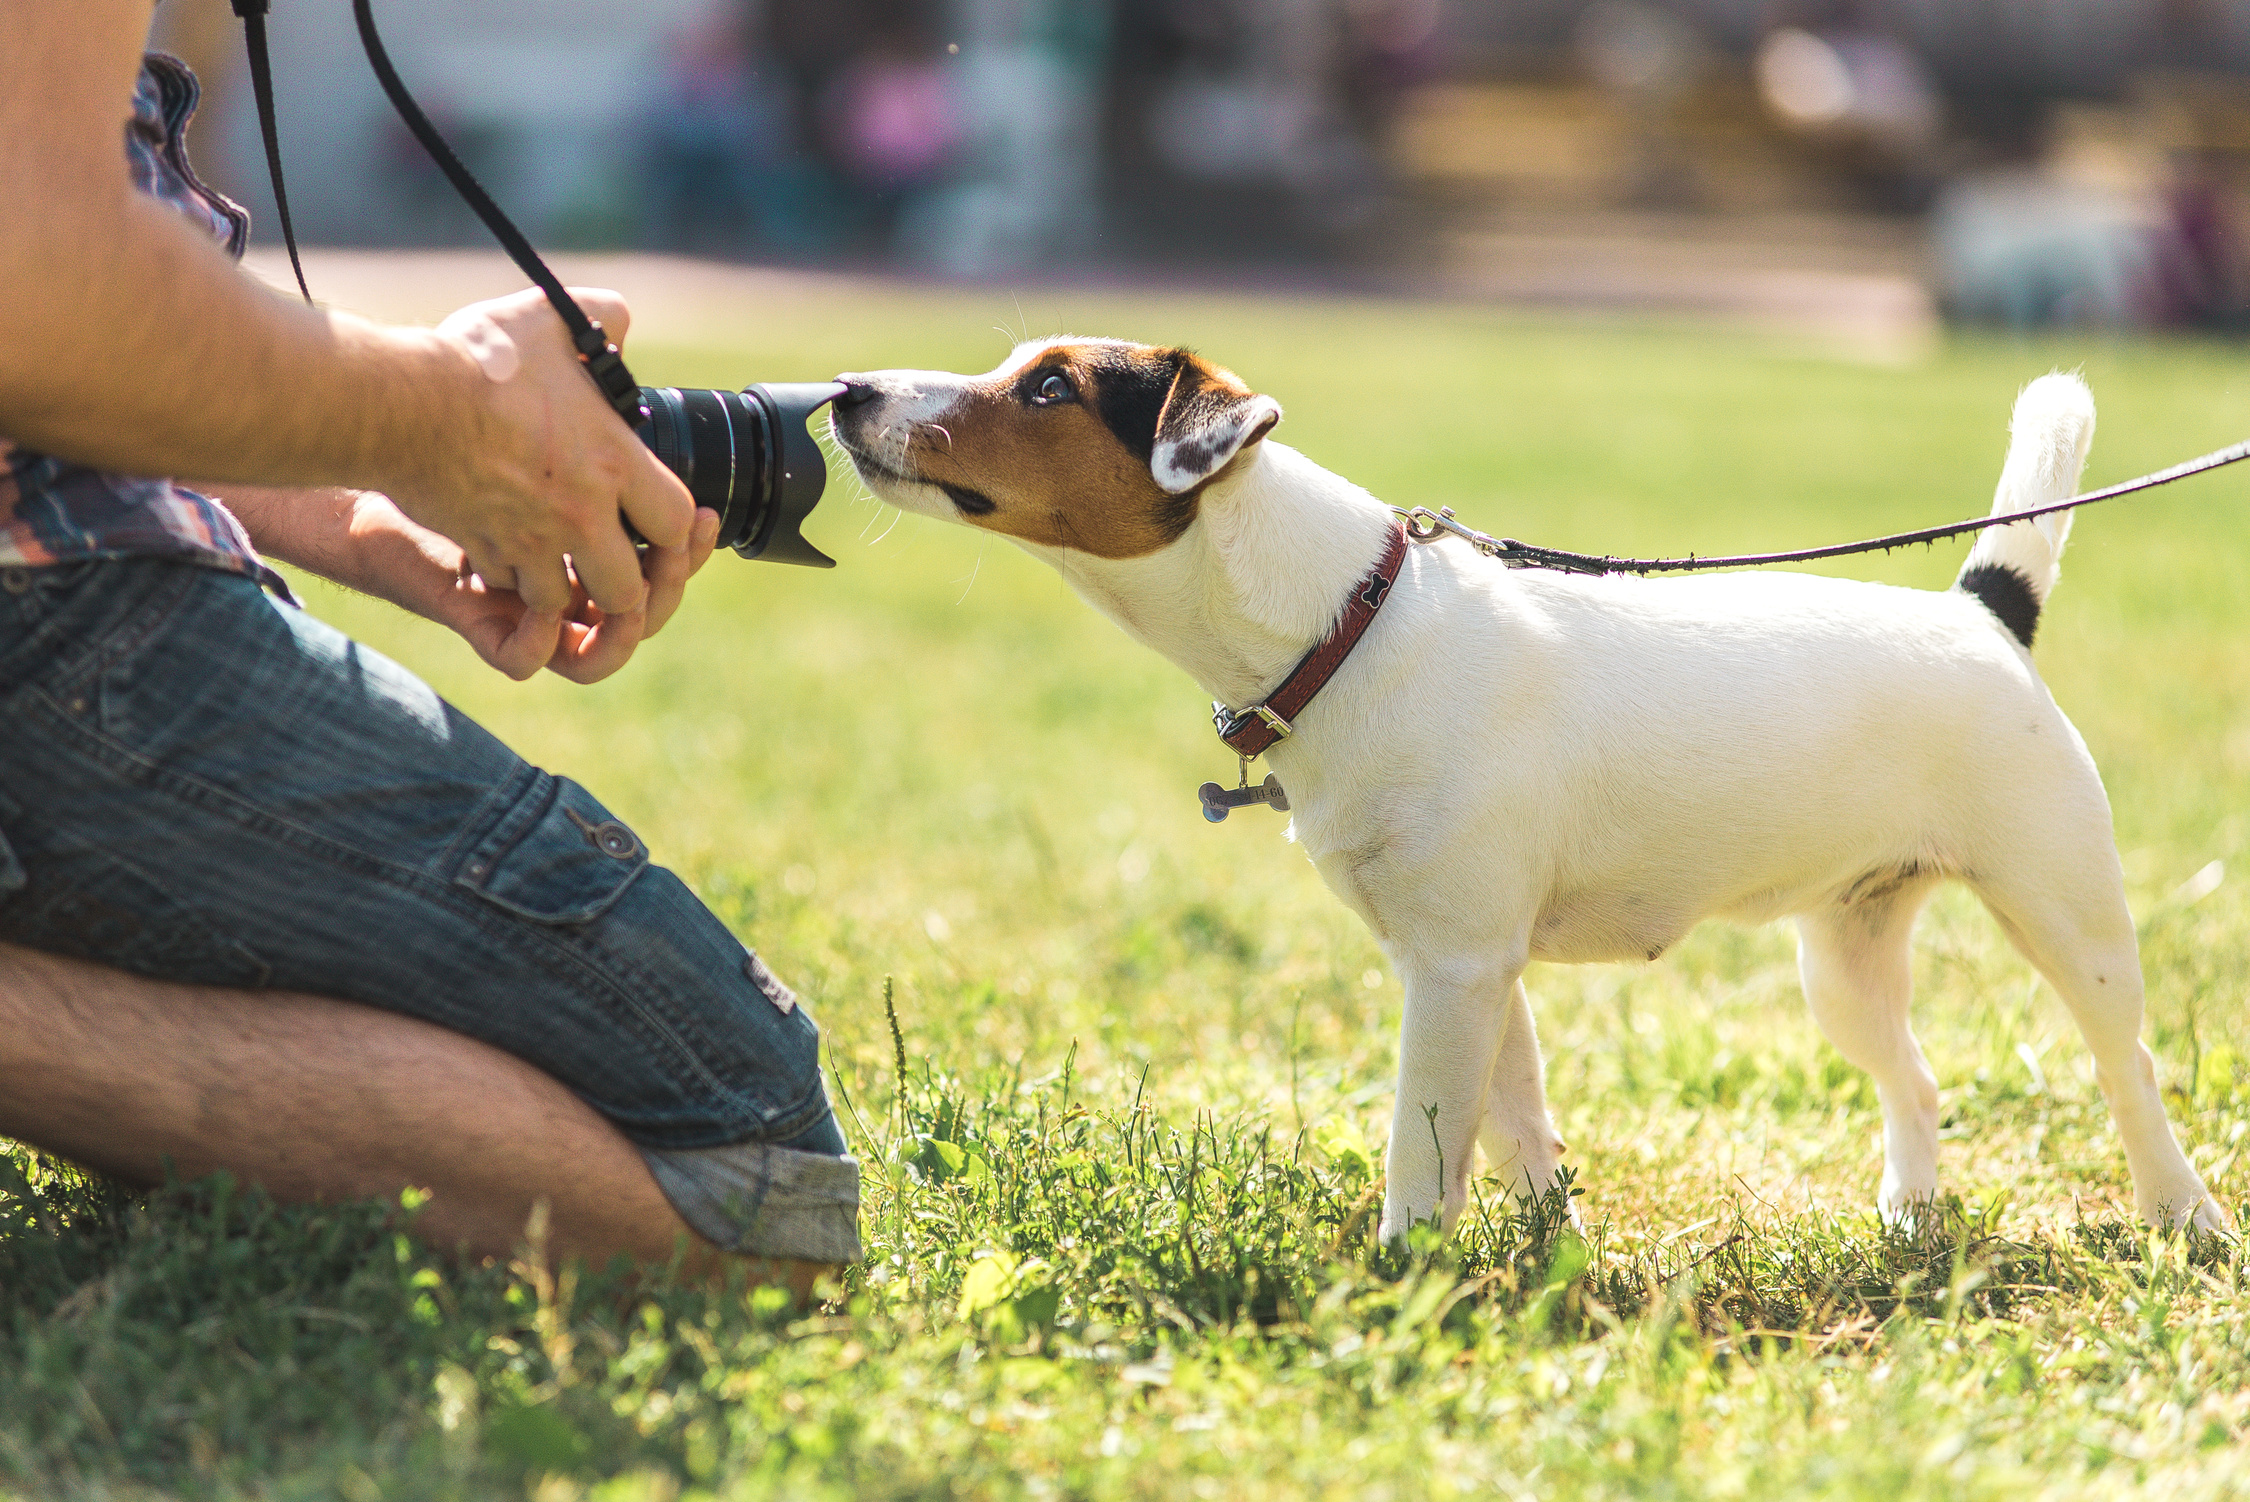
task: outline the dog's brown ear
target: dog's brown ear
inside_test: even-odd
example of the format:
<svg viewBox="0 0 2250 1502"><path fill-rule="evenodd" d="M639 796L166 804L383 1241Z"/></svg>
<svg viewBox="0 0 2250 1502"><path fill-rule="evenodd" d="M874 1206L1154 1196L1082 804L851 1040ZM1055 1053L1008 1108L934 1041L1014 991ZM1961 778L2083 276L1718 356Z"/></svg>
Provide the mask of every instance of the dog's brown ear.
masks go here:
<svg viewBox="0 0 2250 1502"><path fill-rule="evenodd" d="M1158 421L1150 459L1151 472L1158 486L1168 494L1182 495L1209 480L1250 445L1259 441L1282 419L1282 407L1270 397L1252 392L1237 377L1189 353L1183 357Z"/></svg>

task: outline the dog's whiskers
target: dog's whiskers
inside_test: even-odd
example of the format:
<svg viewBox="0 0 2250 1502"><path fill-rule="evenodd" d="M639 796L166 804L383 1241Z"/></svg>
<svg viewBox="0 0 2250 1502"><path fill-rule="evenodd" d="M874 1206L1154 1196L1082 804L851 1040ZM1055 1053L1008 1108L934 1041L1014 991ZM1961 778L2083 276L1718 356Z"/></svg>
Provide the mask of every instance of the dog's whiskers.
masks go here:
<svg viewBox="0 0 2250 1502"><path fill-rule="evenodd" d="M965 582L963 592L956 602L957 607L965 602L981 571L981 565L985 552L989 534L980 534L980 546L968 578Z"/></svg>

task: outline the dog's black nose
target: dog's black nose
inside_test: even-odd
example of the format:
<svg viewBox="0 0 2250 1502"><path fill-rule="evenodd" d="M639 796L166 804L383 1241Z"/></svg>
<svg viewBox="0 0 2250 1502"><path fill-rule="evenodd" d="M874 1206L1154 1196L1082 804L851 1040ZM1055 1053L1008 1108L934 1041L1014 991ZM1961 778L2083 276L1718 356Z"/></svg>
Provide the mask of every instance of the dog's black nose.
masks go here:
<svg viewBox="0 0 2250 1502"><path fill-rule="evenodd" d="M852 374L843 374L835 378L847 388L834 401L834 405L839 408L855 407L873 399L878 395L876 387L863 377Z"/></svg>

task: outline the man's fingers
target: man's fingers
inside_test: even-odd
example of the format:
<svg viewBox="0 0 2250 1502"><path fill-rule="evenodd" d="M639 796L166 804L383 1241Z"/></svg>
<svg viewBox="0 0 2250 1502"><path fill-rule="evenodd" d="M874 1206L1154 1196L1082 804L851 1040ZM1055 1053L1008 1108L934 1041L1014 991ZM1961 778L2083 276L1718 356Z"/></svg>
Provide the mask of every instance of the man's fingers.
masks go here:
<svg viewBox="0 0 2250 1502"><path fill-rule="evenodd" d="M490 589L507 589L512 587L514 569L498 549L482 539L473 537L465 539L453 539L461 548L468 568L463 580L470 576L480 580Z"/></svg>
<svg viewBox="0 0 2250 1502"><path fill-rule="evenodd" d="M721 523L720 513L710 508L699 508L691 531L688 553L688 574L692 577L709 559L714 551Z"/></svg>
<svg viewBox="0 0 2250 1502"><path fill-rule="evenodd" d="M637 612L621 616L605 616L591 626L573 621L563 623L560 638L547 663L549 669L571 681L587 685L610 675L627 662L645 633L645 613Z"/></svg>
<svg viewBox="0 0 2250 1502"><path fill-rule="evenodd" d="M503 587L512 588L532 611L548 615L559 616L571 608L575 591L569 572L560 556L516 561L513 576ZM490 574L485 573L488 584L501 583Z"/></svg>
<svg viewBox="0 0 2250 1502"><path fill-rule="evenodd" d="M645 541L658 546L677 547L687 543L697 508L685 484L644 446L628 435L631 451L627 456L626 491L619 506Z"/></svg>
<svg viewBox="0 0 2250 1502"><path fill-rule="evenodd" d="M683 547L666 549L651 548L642 556L649 589L648 603L644 613L643 635L655 635L675 612L683 594L688 575L688 550Z"/></svg>
<svg viewBox="0 0 2250 1502"><path fill-rule="evenodd" d="M620 525L596 526L594 536L572 551L571 564L586 595L604 614L619 615L632 613L645 608L648 586L643 577L641 559Z"/></svg>
<svg viewBox="0 0 2250 1502"><path fill-rule="evenodd" d="M519 682L530 678L555 656L564 624L562 617L528 609L504 635L495 621L493 633L498 639L489 645L478 642L480 652L491 665Z"/></svg>
<svg viewBox="0 0 2250 1502"><path fill-rule="evenodd" d="M707 508L699 509L687 546L680 548L649 548L642 559L649 587L644 638L657 634L672 617L683 597L687 581L708 557L713 549L720 521L718 513Z"/></svg>
<svg viewBox="0 0 2250 1502"><path fill-rule="evenodd" d="M603 288L569 287L565 289L591 319L601 324L609 342L622 348L631 322L629 308L623 296L615 291Z"/></svg>

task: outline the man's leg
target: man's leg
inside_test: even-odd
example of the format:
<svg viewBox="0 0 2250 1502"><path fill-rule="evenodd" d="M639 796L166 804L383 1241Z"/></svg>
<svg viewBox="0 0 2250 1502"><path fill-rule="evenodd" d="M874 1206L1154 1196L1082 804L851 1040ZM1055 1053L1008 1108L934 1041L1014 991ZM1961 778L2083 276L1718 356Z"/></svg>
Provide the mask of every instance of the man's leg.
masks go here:
<svg viewBox="0 0 2250 1502"><path fill-rule="evenodd" d="M560 1242L581 1254L669 1257L683 1224L712 1269L750 1258L829 1265L858 1260L858 1171L822 1088L816 1026L795 996L615 816L582 788L529 766L402 669L301 613L271 605L249 580L153 559L44 572L0 603L0 939L19 978L0 977L0 1131L146 1180L165 1156L190 1174L222 1165L288 1199L434 1189L429 1234L491 1254L510 1251L534 1202L550 1201Z"/></svg>
<svg viewBox="0 0 2250 1502"><path fill-rule="evenodd" d="M0 1133L140 1185L160 1182L168 1158L183 1178L224 1170L287 1203L395 1196L409 1185L432 1192L416 1229L432 1243L477 1256L508 1257L520 1243L535 1201L549 1202L551 1250L599 1265L617 1255L662 1264L684 1248L686 1270L709 1276L740 1266L758 1281L785 1281L801 1298L821 1269L811 1263L728 1257L689 1231L627 1139L555 1080L507 1053L430 1023L356 1004L295 993L234 991L153 981L79 961L0 944Z"/></svg>

